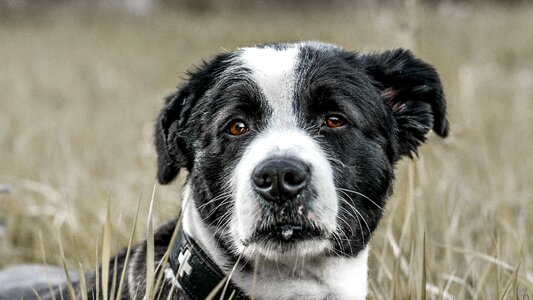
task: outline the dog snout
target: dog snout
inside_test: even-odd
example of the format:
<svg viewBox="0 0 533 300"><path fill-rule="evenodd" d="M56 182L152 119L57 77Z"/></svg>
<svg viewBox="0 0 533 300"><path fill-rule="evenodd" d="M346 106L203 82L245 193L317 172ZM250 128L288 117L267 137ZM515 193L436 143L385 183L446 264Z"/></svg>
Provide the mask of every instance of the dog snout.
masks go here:
<svg viewBox="0 0 533 300"><path fill-rule="evenodd" d="M265 200L278 203L290 200L296 197L308 184L310 176L310 167L305 163L297 158L287 157L279 157L265 160L257 165L252 174L252 179L254 190L262 196Z"/></svg>

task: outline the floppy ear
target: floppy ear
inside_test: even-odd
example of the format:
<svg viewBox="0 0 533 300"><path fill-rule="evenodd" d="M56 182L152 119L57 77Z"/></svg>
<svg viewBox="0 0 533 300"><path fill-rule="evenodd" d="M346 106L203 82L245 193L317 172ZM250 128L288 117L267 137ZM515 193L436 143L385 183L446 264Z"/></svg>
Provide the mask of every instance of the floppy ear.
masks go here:
<svg viewBox="0 0 533 300"><path fill-rule="evenodd" d="M414 57L410 51L402 49L398 49L376 54L364 55L360 58L366 71L375 81L380 94L392 110L397 125L398 135L398 157L406 155L410 157L415 153L418 146L425 141L427 133L432 129L442 137L446 137L448 133L448 122L446 116L446 103L440 79L435 69L430 65L419 59Z"/></svg>
<svg viewBox="0 0 533 300"><path fill-rule="evenodd" d="M177 176L181 167L186 167L188 160L187 155L188 151L185 141L180 135L182 129L184 124L183 117L187 100L189 93L185 87L165 98L165 106L161 111L156 121L155 128L155 144L157 156L158 169L157 174L158 181L162 184L168 184Z"/></svg>
<svg viewBox="0 0 533 300"><path fill-rule="evenodd" d="M190 170L194 159L194 155L191 148L193 143L195 129L188 125L188 120L191 114L191 110L196 104L214 84L216 78L225 68L231 61L232 53L221 53L209 61L205 61L198 67L188 72L188 79L175 93L167 97L165 102L166 104L160 113L157 119L155 129L155 143L158 160L158 179L161 184L168 184L178 175L180 168L184 167Z"/></svg>

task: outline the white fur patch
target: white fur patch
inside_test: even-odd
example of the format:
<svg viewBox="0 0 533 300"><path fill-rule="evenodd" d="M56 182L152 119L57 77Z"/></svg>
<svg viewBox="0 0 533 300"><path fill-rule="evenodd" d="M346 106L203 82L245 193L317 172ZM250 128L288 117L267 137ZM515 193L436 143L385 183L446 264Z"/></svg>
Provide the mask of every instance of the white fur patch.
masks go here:
<svg viewBox="0 0 533 300"><path fill-rule="evenodd" d="M168 281L173 285L177 287L177 288L181 288L181 286L178 281L176 277L174 272L171 267L167 267L164 272L165 278Z"/></svg>
<svg viewBox="0 0 533 300"><path fill-rule="evenodd" d="M277 299L315 299L362 300L366 298L368 287L368 269L367 264L369 248L368 246L354 258L340 257L322 257L307 259L299 258L292 262L278 262L259 261L255 286L249 276L243 276L238 272L231 278L257 299Z"/></svg>
<svg viewBox="0 0 533 300"><path fill-rule="evenodd" d="M235 209L231 224L231 237L241 253L244 249L243 241L249 239L255 230L255 225L261 216L261 211L252 188L251 178L253 169L262 161L270 157L283 156L292 156L300 159L311 166L311 183L318 196L314 199L310 199L311 209L318 224L331 233L335 231L338 208L336 192L331 167L324 152L316 141L298 126L297 117L293 108L294 102L293 98L295 87L299 48L294 46L286 49L277 50L272 48L246 48L242 50L240 57L245 67L251 70L253 79L259 87L271 109L272 113L267 123L267 128L262 131L247 148L236 168L231 180L231 185L234 191ZM330 246L330 242L318 241L300 244L292 255L304 256L309 255L317 255ZM256 251L272 259L280 258L280 254L252 244L245 253L252 253Z"/></svg>
<svg viewBox="0 0 533 300"><path fill-rule="evenodd" d="M194 200L191 194L191 189L188 182L183 188L182 199L182 212L183 216L182 225L183 230L188 236L193 237L205 252L208 253L211 258L220 265L227 265L228 261L219 249L214 239L214 235L208 230L205 222L200 215L194 203Z"/></svg>
<svg viewBox="0 0 533 300"><path fill-rule="evenodd" d="M280 123L276 125L286 125L295 126L295 119L292 110L294 85L295 81L295 69L297 62L299 52L298 48L290 48L281 50L277 50L272 48L244 48L241 55L241 59L246 67L251 70L253 79L257 83L265 97L273 109L272 121Z"/></svg>
<svg viewBox="0 0 533 300"><path fill-rule="evenodd" d="M322 270L323 277L326 283L334 293L337 299L341 300L346 299L365 299L367 294L368 286L367 280L368 274L368 260L369 246L368 246L359 253L357 257L353 258L334 257L328 258L325 261Z"/></svg>

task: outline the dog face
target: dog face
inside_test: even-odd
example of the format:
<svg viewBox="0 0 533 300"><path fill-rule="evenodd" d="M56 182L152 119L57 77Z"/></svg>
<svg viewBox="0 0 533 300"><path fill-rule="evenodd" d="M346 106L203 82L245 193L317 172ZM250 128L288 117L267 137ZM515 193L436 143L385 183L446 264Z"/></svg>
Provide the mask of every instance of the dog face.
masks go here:
<svg viewBox="0 0 533 300"><path fill-rule="evenodd" d="M157 121L155 134L158 157L158 180L164 184L171 182L183 166L188 170L187 186L190 191L196 209L222 249L229 255L251 257L257 254L272 260L328 255L355 256L366 246L381 217L386 200L392 189L394 164L403 156L411 156L431 129L441 136L447 136L448 125L445 115L445 103L440 81L434 69L405 50L396 50L377 54L363 55L343 50L332 45L310 42L297 44L278 44L239 49L233 52L221 54L189 74L188 80L172 95L168 97Z"/></svg>

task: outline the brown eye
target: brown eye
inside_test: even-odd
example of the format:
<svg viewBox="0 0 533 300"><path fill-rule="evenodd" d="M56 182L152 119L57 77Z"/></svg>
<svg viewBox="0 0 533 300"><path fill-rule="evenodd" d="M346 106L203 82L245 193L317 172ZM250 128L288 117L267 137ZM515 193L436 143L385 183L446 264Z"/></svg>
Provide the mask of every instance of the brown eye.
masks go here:
<svg viewBox="0 0 533 300"><path fill-rule="evenodd" d="M239 136L249 131L249 129L247 125L241 120L234 120L228 125L227 130L228 133L235 136Z"/></svg>
<svg viewBox="0 0 533 300"><path fill-rule="evenodd" d="M344 124L345 126L345 120L343 117L336 115L330 115L326 117L323 124L329 128L338 128L343 126Z"/></svg>

